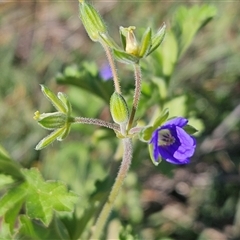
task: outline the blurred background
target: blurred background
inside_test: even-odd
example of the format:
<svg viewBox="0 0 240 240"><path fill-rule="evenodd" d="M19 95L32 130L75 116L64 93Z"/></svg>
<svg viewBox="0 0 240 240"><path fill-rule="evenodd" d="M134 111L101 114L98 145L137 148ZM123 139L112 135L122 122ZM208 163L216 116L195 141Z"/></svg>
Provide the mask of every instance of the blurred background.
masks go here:
<svg viewBox="0 0 240 240"><path fill-rule="evenodd" d="M119 26L135 26L139 29L152 26L156 29L166 22L167 28L171 28L171 21L177 8L181 6L189 7L206 3L214 5L217 9L217 16L198 32L191 45L176 66L170 86L172 92L180 95L184 93L189 94L187 109L193 112L204 123L197 137L198 149L190 165L173 167L165 162L156 167L150 161L145 143L134 142L134 159L130 172L111 217L107 235L109 239L115 239L115 229L123 228L125 232L138 233L144 239L215 240L240 239L240 164L240 26L240 5L239 1L144 1L92 1L105 20L114 39L119 39L118 32ZM34 111L49 112L54 109L41 93L39 84L45 84L55 92L62 91L67 93L72 103L75 116L93 117L111 121L108 106L104 100L82 88L57 84L56 79L68 65L75 66L96 64L93 68L99 70L107 63L105 55L99 44L90 41L78 17L78 1L17 1L0 1L0 143L10 154L13 158L27 168L34 166L39 168L46 179L63 180L76 192L82 196L79 215L87 205L89 196L95 189L95 181L104 179L109 175L115 176L119 165L119 159L117 150L121 151L114 133L92 126L74 125L70 134L64 142L56 142L51 146L41 151L35 151L34 147L48 132L39 127L33 119ZM118 64L124 92L129 93L133 86L131 69L121 71L125 66Z"/></svg>

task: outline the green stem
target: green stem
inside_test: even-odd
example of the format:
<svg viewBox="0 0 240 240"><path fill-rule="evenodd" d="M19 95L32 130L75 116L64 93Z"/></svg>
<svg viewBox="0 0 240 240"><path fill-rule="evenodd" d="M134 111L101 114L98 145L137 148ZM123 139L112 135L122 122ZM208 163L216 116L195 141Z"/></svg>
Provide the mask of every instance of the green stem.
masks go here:
<svg viewBox="0 0 240 240"><path fill-rule="evenodd" d="M103 207L103 208L95 225L94 230L93 228L94 231L90 239L99 239L101 234L102 233L107 220L109 215L111 211L115 200L121 188L130 166L132 158L132 144L131 139L126 138L122 140L123 142L124 150L122 162L117 176L107 201Z"/></svg>
<svg viewBox="0 0 240 240"><path fill-rule="evenodd" d="M99 119L91 118L80 117L76 117L72 119L73 123L77 123L88 124L102 126L108 128L109 128L116 131L120 131L120 128L118 124L107 122Z"/></svg>
<svg viewBox="0 0 240 240"><path fill-rule="evenodd" d="M102 45L106 53L107 58L113 75L113 78L115 90L117 93L121 94L121 89L119 81L117 72L114 59L112 55L112 51L111 50L107 45L102 42L100 42Z"/></svg>
<svg viewBox="0 0 240 240"><path fill-rule="evenodd" d="M140 99L141 91L141 69L139 64L134 64L135 83L135 89L132 108L130 115L130 116L127 127L127 131L129 131L131 129L134 119L135 115L138 105Z"/></svg>

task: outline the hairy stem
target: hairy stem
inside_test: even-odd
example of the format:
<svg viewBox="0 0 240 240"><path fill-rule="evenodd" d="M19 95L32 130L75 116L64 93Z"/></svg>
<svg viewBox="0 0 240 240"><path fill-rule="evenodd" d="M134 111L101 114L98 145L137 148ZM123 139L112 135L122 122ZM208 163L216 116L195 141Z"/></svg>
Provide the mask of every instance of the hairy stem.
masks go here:
<svg viewBox="0 0 240 240"><path fill-rule="evenodd" d="M131 163L132 157L132 144L131 139L127 138L126 138L122 140L123 142L124 150L123 157L119 171L114 184L111 191L107 201L103 207L98 219L93 230L93 233L90 239L100 239L100 236L103 230L109 215L112 209L115 200L121 188L128 171Z"/></svg>
<svg viewBox="0 0 240 240"><path fill-rule="evenodd" d="M113 75L113 78L115 90L117 93L121 94L121 89L118 77L116 68L114 59L112 53L111 49L103 43L101 42L102 45L106 53L107 58Z"/></svg>
<svg viewBox="0 0 240 240"><path fill-rule="evenodd" d="M134 119L135 115L138 105L140 99L141 91L141 69L139 64L134 64L135 82L135 90L134 94L133 103L130 116L127 127L127 131L129 131L131 129Z"/></svg>
<svg viewBox="0 0 240 240"><path fill-rule="evenodd" d="M73 123L78 123L94 125L102 126L108 128L109 128L116 131L120 131L120 128L118 124L107 122L99 119L91 118L80 117L77 117L73 118Z"/></svg>

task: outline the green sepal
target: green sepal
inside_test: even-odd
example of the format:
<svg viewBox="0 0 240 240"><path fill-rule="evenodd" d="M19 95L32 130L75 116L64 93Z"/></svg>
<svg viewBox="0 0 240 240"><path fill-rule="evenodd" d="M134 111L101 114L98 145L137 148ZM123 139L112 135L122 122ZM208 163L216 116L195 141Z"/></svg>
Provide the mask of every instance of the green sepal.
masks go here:
<svg viewBox="0 0 240 240"><path fill-rule="evenodd" d="M80 17L85 28L90 38L94 41L99 41L99 33L106 33L107 31L106 25L105 24L100 15L91 4L84 2L79 3L79 11Z"/></svg>
<svg viewBox="0 0 240 240"><path fill-rule="evenodd" d="M167 120L169 115L169 111L168 109L164 109L159 117L155 120L153 125L153 129L156 129L160 126Z"/></svg>
<svg viewBox="0 0 240 240"><path fill-rule="evenodd" d="M139 62L139 58L133 55L129 54L124 51L118 50L117 49L113 49L113 53L116 60L123 63L130 64L134 64Z"/></svg>
<svg viewBox="0 0 240 240"><path fill-rule="evenodd" d="M157 49L162 42L164 38L166 30L166 27L165 22L163 25L154 36L153 36L151 41L152 45L151 49L150 50L147 54L147 56L153 52L153 51Z"/></svg>
<svg viewBox="0 0 240 240"><path fill-rule="evenodd" d="M153 126L148 126L144 128L140 131L139 136L139 140L143 142L149 142L150 138L151 140L152 134L154 130Z"/></svg>
<svg viewBox="0 0 240 240"><path fill-rule="evenodd" d="M110 48L113 49L120 49L120 48L116 42L110 37L108 33L99 33L100 38L102 41L103 42Z"/></svg>
<svg viewBox="0 0 240 240"><path fill-rule="evenodd" d="M152 35L151 28L147 28L143 36L139 47L139 51L138 56L141 57L145 57L148 53L152 46L151 37Z"/></svg>
<svg viewBox="0 0 240 240"><path fill-rule="evenodd" d="M68 123L64 128L64 130L60 136L58 137L57 138L58 141L63 141L68 135L71 129L71 123Z"/></svg>
<svg viewBox="0 0 240 240"><path fill-rule="evenodd" d="M55 130L55 129L64 127L64 126L66 123L67 119L67 115L63 113L59 112L47 113L40 114L38 118L37 119L38 112L38 110L35 114L36 118L35 118L38 122L39 125L44 128L48 130Z"/></svg>
<svg viewBox="0 0 240 240"><path fill-rule="evenodd" d="M160 158L160 155L157 161L154 159L153 152L153 145L152 144L148 144L148 147L149 155L153 164L156 166L158 166L162 160L161 156Z"/></svg>
<svg viewBox="0 0 240 240"><path fill-rule="evenodd" d="M110 111L113 119L115 123L122 124L127 122L129 117L129 113L127 104L125 100L122 95L116 92L114 92L111 97L110 100Z"/></svg>
<svg viewBox="0 0 240 240"><path fill-rule="evenodd" d="M41 89L43 93L50 101L56 109L60 112L67 113L67 109L65 107L63 103L50 89L43 85L39 85L41 86Z"/></svg>
<svg viewBox="0 0 240 240"><path fill-rule="evenodd" d="M61 100L65 107L67 111L67 115L70 116L71 116L72 112L72 107L70 102L66 94L61 92L58 92L58 95L57 95L60 100Z"/></svg>
<svg viewBox="0 0 240 240"><path fill-rule="evenodd" d="M187 133L191 135L196 133L197 131L198 133L198 130L192 126L187 124L187 125L182 128L187 132Z"/></svg>
<svg viewBox="0 0 240 240"><path fill-rule="evenodd" d="M126 28L125 28L121 26L119 29L119 32L122 45L123 49L126 49L126 40L127 32Z"/></svg>
<svg viewBox="0 0 240 240"><path fill-rule="evenodd" d="M35 148L36 150L40 150L46 147L56 140L56 139L62 135L65 130L65 128L60 128L58 129L57 129L51 133L46 137L41 140L37 145Z"/></svg>

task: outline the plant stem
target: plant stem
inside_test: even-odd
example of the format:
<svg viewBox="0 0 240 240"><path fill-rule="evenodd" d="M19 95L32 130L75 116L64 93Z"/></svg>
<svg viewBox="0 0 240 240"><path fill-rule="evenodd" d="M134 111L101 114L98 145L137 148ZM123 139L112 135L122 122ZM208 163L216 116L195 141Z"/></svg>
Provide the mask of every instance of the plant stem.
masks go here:
<svg viewBox="0 0 240 240"><path fill-rule="evenodd" d="M121 188L130 166L132 158L132 144L131 139L127 138L126 138L122 140L123 142L124 150L123 157L119 171L114 184L111 191L107 201L103 207L94 228L94 231L90 239L99 239L107 220L109 215L111 211L115 200Z"/></svg>
<svg viewBox="0 0 240 240"><path fill-rule="evenodd" d="M106 53L107 58L113 75L113 78L115 90L117 93L121 94L121 89L118 77L116 68L114 59L112 53L111 49L105 44L101 42L100 42L102 45Z"/></svg>
<svg viewBox="0 0 240 240"><path fill-rule="evenodd" d="M139 64L134 64L135 83L135 90L134 95L132 108L130 116L127 127L127 131L129 131L131 129L134 119L135 115L138 105L140 99L141 91L141 69Z"/></svg>
<svg viewBox="0 0 240 240"><path fill-rule="evenodd" d="M120 131L120 128L118 124L107 122L99 119L91 118L80 117L77 117L73 118L73 123L77 123L88 124L102 126L108 128L109 128L116 131Z"/></svg>

